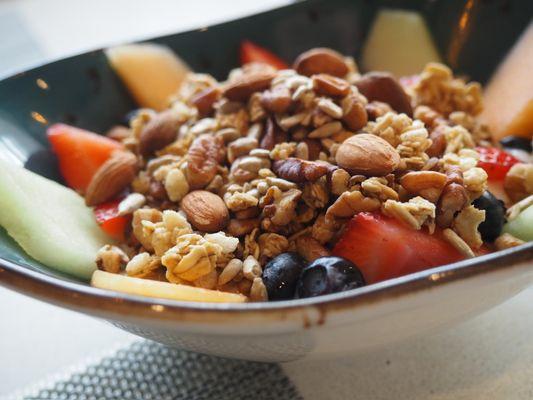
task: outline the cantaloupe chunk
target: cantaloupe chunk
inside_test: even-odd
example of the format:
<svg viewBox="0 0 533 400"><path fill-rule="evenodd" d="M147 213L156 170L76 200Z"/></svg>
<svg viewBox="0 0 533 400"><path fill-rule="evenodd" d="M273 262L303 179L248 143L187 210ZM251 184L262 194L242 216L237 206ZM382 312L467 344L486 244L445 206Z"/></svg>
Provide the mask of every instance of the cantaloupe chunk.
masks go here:
<svg viewBox="0 0 533 400"><path fill-rule="evenodd" d="M123 81L132 95L140 106L161 110L165 109L168 105L169 97L176 92L189 70L188 66L168 47L151 43L115 46L106 50L106 54L111 65Z"/></svg>
<svg viewBox="0 0 533 400"><path fill-rule="evenodd" d="M189 286L185 285L131 277L97 270L93 274L91 284L95 287L133 294L157 298L162 298L185 301L208 302L226 303L235 302L244 302L248 299L243 295Z"/></svg>
<svg viewBox="0 0 533 400"><path fill-rule="evenodd" d="M375 19L364 47L362 61L365 70L389 71L398 77L420 73L428 62L440 62L440 57L427 26L422 16L417 12L401 10L384 9L380 11Z"/></svg>
<svg viewBox="0 0 533 400"><path fill-rule="evenodd" d="M30 256L47 266L77 277L88 279L96 268L95 259L97 250L109 240L100 229L95 221L92 210L85 205L83 198L74 191L22 168L0 159L0 224Z"/></svg>
<svg viewBox="0 0 533 400"><path fill-rule="evenodd" d="M496 140L508 135L517 135L527 137L533 137L533 22L528 27L494 74L486 88L484 95L484 111L479 117L491 129Z"/></svg>

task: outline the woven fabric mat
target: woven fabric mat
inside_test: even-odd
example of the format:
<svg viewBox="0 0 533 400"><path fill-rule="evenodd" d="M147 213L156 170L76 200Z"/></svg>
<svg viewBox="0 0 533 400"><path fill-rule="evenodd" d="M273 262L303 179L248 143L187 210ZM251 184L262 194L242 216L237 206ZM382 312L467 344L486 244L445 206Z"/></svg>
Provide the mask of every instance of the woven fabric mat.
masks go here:
<svg viewBox="0 0 533 400"><path fill-rule="evenodd" d="M49 400L54 399L77 400L182 400L205 400L209 399L226 400L259 400L266 399L289 400L302 399L288 378L277 364L272 364L249 362L219 358L170 348L148 341L141 341L117 351L111 356L106 357L65 378L42 385L36 389L12 398L28 400Z"/></svg>

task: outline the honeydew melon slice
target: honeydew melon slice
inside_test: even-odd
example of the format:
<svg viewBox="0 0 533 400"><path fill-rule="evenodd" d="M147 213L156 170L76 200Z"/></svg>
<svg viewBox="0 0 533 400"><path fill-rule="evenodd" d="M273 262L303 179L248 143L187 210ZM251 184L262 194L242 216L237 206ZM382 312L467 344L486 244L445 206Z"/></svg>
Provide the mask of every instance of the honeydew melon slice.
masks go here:
<svg viewBox="0 0 533 400"><path fill-rule="evenodd" d="M188 66L168 47L151 43L135 44L123 45L110 48L105 51L107 57L111 65L125 84L132 95L140 106L160 110L167 108L169 97L176 92L189 71Z"/></svg>
<svg viewBox="0 0 533 400"><path fill-rule="evenodd" d="M514 219L508 222L504 226L503 231L512 235L524 241L533 241L533 206L530 206L524 210Z"/></svg>
<svg viewBox="0 0 533 400"><path fill-rule="evenodd" d="M420 73L428 62L440 62L441 60L425 21L421 15L416 12L403 10L383 9L378 14L373 24L363 50L362 63L366 71L388 71L398 77Z"/></svg>
<svg viewBox="0 0 533 400"><path fill-rule="evenodd" d="M97 270L93 273L91 285L98 288L157 298L163 298L184 301L227 303L240 303L248 301L245 295L238 294L206 289L185 285L131 277Z"/></svg>
<svg viewBox="0 0 533 400"><path fill-rule="evenodd" d="M4 160L0 159L0 225L4 227L8 233L24 250L27 254L46 266L83 279L89 279L96 268L95 259L96 253L99 248L110 241L96 224L92 210L85 205L83 198L74 191Z"/></svg>

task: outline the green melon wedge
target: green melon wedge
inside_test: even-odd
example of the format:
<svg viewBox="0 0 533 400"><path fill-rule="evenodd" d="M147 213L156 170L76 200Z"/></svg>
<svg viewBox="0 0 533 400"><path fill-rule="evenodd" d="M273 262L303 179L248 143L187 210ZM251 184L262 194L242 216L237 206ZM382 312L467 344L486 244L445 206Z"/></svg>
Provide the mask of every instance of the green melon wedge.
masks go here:
<svg viewBox="0 0 533 400"><path fill-rule="evenodd" d="M85 205L82 197L72 190L29 171L0 159L0 225L4 227L10 236L32 257L46 266L83 279L89 279L96 268L95 257L97 250L103 245L110 242L95 221L92 210Z"/></svg>
<svg viewBox="0 0 533 400"><path fill-rule="evenodd" d="M505 233L509 233L514 236L526 242L533 241L533 206L530 206L524 210L514 219L506 223L503 230Z"/></svg>

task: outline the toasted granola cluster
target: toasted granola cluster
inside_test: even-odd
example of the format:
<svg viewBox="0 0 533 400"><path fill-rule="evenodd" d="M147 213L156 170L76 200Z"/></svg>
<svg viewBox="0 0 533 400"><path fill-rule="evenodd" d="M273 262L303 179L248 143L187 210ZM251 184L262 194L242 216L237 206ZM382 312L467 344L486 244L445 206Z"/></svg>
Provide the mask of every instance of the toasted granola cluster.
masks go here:
<svg viewBox="0 0 533 400"><path fill-rule="evenodd" d="M417 79L401 84L388 74L359 74L352 59L325 59L318 64L315 53L310 59L298 60L293 69L278 71L264 64L247 64L230 72L226 82L218 82L209 75L191 73L165 111L139 110L119 138L142 166L131 184L125 213L132 213L132 225L124 251L108 245L98 253L99 267L113 273L125 269L125 274L244 294L254 300L266 300L266 290L261 278L263 268L271 259L284 252L295 251L309 261L328 254L346 222L357 213L378 211L400 221L414 230L443 228L447 240L469 257L483 244L477 227L485 218L485 212L471 205L487 188L487 173L477 166L478 154L474 147L491 139L488 130L474 119L482 108L480 86L454 77L445 65L430 63ZM526 173L516 167L516 186L522 186Z"/></svg>

